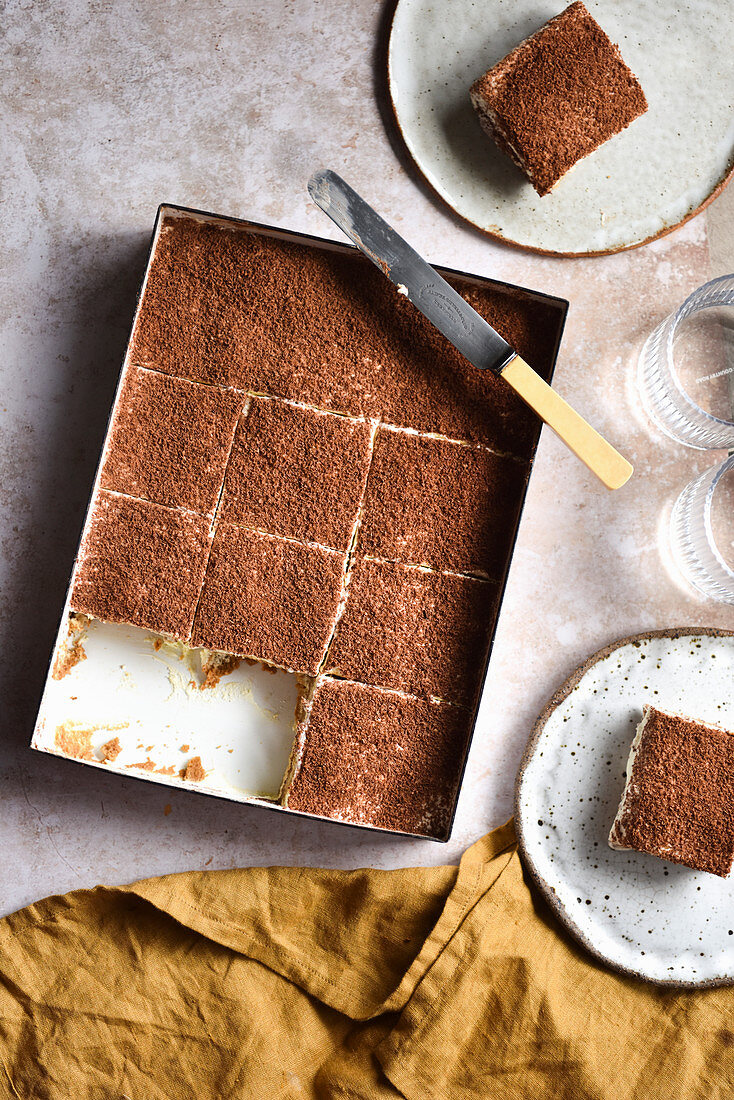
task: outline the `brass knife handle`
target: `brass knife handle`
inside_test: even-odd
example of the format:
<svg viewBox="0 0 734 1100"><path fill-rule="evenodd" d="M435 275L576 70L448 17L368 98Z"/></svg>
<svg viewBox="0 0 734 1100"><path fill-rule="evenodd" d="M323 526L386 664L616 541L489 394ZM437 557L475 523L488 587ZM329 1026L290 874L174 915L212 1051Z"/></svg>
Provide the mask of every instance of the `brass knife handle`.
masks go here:
<svg viewBox="0 0 734 1100"><path fill-rule="evenodd" d="M627 482L633 471L632 465L594 429L517 354L501 372L501 376L518 394L548 425L582 462L610 489L618 489Z"/></svg>

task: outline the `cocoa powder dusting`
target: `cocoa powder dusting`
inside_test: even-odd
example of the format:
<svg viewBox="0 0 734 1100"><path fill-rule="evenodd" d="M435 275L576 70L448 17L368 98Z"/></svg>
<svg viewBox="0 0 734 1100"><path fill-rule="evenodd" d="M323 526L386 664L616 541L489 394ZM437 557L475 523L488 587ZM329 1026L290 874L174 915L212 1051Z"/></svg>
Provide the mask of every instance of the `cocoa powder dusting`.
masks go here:
<svg viewBox="0 0 734 1100"><path fill-rule="evenodd" d="M376 562L357 558L351 576L345 610L339 622L328 656L328 668L349 679L403 691L426 698L435 697L470 707L476 700L498 603L498 585L487 581L406 567L398 563Z"/></svg>
<svg viewBox="0 0 734 1100"><path fill-rule="evenodd" d="M499 580L504 574L529 467L512 459L438 439L378 429L356 547L366 555L455 571L482 573Z"/></svg>
<svg viewBox="0 0 734 1100"><path fill-rule="evenodd" d="M209 524L204 517L121 496L100 490L97 496L87 532L81 546L71 599L74 609L106 621L128 623L186 640L189 634L209 549Z"/></svg>
<svg viewBox="0 0 734 1100"><path fill-rule="evenodd" d="M255 233L202 224L187 218L167 218L151 268L133 340L133 362L173 375L283 397L348 415L378 417L389 423L484 442L497 449L528 455L537 441L540 424L509 386L489 371L478 371L363 257L350 250L334 251L269 238ZM450 276L449 281L513 346L542 376L548 376L557 348L560 321L558 305L501 284L481 288L468 279Z"/></svg>
<svg viewBox="0 0 734 1100"><path fill-rule="evenodd" d="M287 797L287 805L292 809L346 821L441 838L446 835L468 741L471 713L448 704L430 702L343 681L326 680L317 688L308 725L296 734L305 737L303 752Z"/></svg>
<svg viewBox="0 0 734 1100"><path fill-rule="evenodd" d="M126 373L111 427L101 478L103 488L171 507L179 507L206 514L212 513L220 493L235 424L245 401L245 395L213 386L205 386L130 366Z"/></svg>
<svg viewBox="0 0 734 1100"><path fill-rule="evenodd" d="M471 97L484 128L497 143L520 166L540 195L546 194L575 163L622 130L648 109L642 86L622 59L619 50L578 0L519 45L472 86Z"/></svg>
<svg viewBox="0 0 734 1100"><path fill-rule="evenodd" d="M666 713L648 705L648 718L635 756L621 817L613 833L629 847L724 877L730 873L734 856L734 733L702 724L690 719Z"/></svg>
<svg viewBox="0 0 734 1100"><path fill-rule="evenodd" d="M336 617L345 565L345 555L317 547L311 547L266 536L222 522L218 527L192 634L192 645L245 656L256 654L269 662L296 671L315 675Z"/></svg>
<svg viewBox="0 0 734 1100"><path fill-rule="evenodd" d="M239 426L229 462L220 514L222 519L290 538L314 542L339 550L348 548L369 465L371 426L368 422L322 413L273 400L255 398Z"/></svg>

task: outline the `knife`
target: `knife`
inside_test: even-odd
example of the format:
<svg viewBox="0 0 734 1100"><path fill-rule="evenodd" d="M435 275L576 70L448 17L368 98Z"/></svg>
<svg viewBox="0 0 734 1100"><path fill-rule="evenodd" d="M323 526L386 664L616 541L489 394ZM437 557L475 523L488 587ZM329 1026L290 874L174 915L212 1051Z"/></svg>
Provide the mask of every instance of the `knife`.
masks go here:
<svg viewBox="0 0 734 1100"><path fill-rule="evenodd" d="M328 169L314 173L308 184L308 191L314 201L382 272L476 368L491 371L508 383L518 394L609 489L616 489L625 484L633 472L633 466L620 454L545 382L484 319L337 174Z"/></svg>

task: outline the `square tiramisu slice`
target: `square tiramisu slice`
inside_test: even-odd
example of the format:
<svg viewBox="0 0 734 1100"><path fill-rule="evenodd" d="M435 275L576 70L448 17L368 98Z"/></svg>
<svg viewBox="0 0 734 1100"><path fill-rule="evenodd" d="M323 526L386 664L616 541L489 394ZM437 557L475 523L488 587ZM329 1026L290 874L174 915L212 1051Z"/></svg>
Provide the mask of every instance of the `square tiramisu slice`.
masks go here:
<svg viewBox="0 0 734 1100"><path fill-rule="evenodd" d="M242 375L242 362L248 340L248 274L243 261L248 251L257 250L257 240L250 234L188 216L166 216L163 221L145 284L132 339L131 354L133 363L171 375L205 383L239 386Z"/></svg>
<svg viewBox="0 0 734 1100"><path fill-rule="evenodd" d="M358 550L369 556L431 566L437 569L483 574L499 580L504 572L527 475L527 466L515 460L446 440L381 429L377 433L358 539Z"/></svg>
<svg viewBox="0 0 734 1100"><path fill-rule="evenodd" d="M484 130L521 169L540 196L547 194L572 166L628 126L648 109L644 92L615 45L588 12L583 3L578 0L518 46L473 84L469 95Z"/></svg>
<svg viewBox="0 0 734 1100"><path fill-rule="evenodd" d="M335 623L345 569L345 555L322 547L309 546L277 538L222 522L216 531L192 634L192 645L264 661L291 671L313 675L317 672Z"/></svg>
<svg viewBox="0 0 734 1100"><path fill-rule="evenodd" d="M609 837L610 847L621 850L632 849L724 877L728 876L734 862L734 732L645 705L631 749L626 772L626 784L619 809Z"/></svg>
<svg viewBox="0 0 734 1100"><path fill-rule="evenodd" d="M498 601L498 587L490 582L386 562L357 559L349 578L346 605L327 657L325 670L353 680L402 691L425 698L435 697L468 707L476 700Z"/></svg>
<svg viewBox="0 0 734 1100"><path fill-rule="evenodd" d="M244 395L229 389L201 385L131 366L126 374L112 423L101 476L103 488L172 507L177 507L211 515L217 503L237 420L246 399Z"/></svg>
<svg viewBox="0 0 734 1100"><path fill-rule="evenodd" d="M294 774L285 793L285 804L293 810L381 828L440 838L446 837L461 774L469 733L469 715L465 710L443 703L417 699L411 696L345 681L325 679L318 684L309 713L297 730Z"/></svg>
<svg viewBox="0 0 734 1100"><path fill-rule="evenodd" d="M106 621L130 624L183 640L188 639L209 551L209 524L206 519L191 512L176 510L104 491L99 491L78 556L71 598L72 610Z"/></svg>
<svg viewBox="0 0 734 1100"><path fill-rule="evenodd" d="M373 426L369 421L330 414L273 399L253 398L248 411L239 424L228 466L223 498L219 514L222 519L277 535L321 544L334 549L347 550L350 544L370 460Z"/></svg>

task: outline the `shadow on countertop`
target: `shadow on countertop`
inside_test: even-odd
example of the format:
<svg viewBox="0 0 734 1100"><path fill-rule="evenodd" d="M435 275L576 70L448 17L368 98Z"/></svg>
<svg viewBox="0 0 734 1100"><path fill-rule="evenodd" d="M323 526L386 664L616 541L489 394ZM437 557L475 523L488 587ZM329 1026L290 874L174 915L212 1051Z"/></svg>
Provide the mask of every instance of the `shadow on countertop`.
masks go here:
<svg viewBox="0 0 734 1100"><path fill-rule="evenodd" d="M48 264L49 277L35 315L34 347L40 351L16 416L9 413L0 443L0 482L6 490L7 533L2 550L6 580L0 617L0 643L4 657L0 671L0 697L4 711L3 756L12 748L27 749L46 673L134 313L137 292L143 276L149 236L136 233L121 237L91 237L56 242Z"/></svg>

